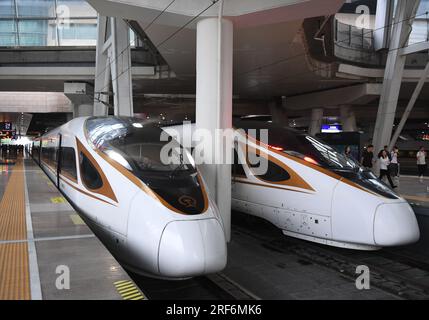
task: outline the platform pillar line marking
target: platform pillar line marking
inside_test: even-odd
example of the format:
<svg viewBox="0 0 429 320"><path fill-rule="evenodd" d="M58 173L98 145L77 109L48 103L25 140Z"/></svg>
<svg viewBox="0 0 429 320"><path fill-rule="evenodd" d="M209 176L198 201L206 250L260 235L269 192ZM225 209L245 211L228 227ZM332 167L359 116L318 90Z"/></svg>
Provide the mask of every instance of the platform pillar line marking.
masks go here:
<svg viewBox="0 0 429 320"><path fill-rule="evenodd" d="M11 170L11 174L0 203L0 240L6 241L15 240L27 240L26 230L25 199L23 161L19 159L15 165ZM17 243L0 244L0 255L4 259L0 265L0 300L30 300L28 247L26 242Z"/></svg>

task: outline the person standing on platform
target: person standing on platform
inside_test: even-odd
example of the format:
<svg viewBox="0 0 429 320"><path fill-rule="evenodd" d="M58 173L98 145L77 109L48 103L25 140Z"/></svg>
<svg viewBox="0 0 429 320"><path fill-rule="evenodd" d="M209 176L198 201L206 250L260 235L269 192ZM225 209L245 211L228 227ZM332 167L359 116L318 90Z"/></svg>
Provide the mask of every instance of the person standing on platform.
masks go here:
<svg viewBox="0 0 429 320"><path fill-rule="evenodd" d="M426 158L427 154L423 146L419 148L419 150L416 155L417 161L418 173L420 180L421 184L423 181L424 176L427 168Z"/></svg>
<svg viewBox="0 0 429 320"><path fill-rule="evenodd" d="M362 156L361 163L366 169L371 170L373 166L373 161L374 155L373 151L374 147L373 145L368 145L366 149L364 149Z"/></svg>
<svg viewBox="0 0 429 320"><path fill-rule="evenodd" d="M390 154L391 155L390 160L390 173L393 178L397 178L399 181L399 165L398 154L399 150L397 146L394 146Z"/></svg>
<svg viewBox="0 0 429 320"><path fill-rule="evenodd" d="M388 170L390 162L388 155L388 154L385 149L381 150L379 154L380 154L379 160L380 164L380 174L379 179L382 180L383 180L384 176L386 176L392 188L392 189L398 187L394 185L392 180L390 174L389 170Z"/></svg>

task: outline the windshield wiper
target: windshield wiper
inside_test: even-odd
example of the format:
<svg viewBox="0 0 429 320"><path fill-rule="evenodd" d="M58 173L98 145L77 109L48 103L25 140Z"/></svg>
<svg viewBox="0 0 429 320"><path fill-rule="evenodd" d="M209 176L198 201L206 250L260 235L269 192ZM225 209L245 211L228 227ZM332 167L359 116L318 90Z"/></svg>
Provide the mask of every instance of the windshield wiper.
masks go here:
<svg viewBox="0 0 429 320"><path fill-rule="evenodd" d="M178 170L181 170L184 166L183 158L183 154L181 152L179 159L180 157L180 165L179 165L173 170L169 176L170 180L171 179L175 176L176 172L178 172Z"/></svg>

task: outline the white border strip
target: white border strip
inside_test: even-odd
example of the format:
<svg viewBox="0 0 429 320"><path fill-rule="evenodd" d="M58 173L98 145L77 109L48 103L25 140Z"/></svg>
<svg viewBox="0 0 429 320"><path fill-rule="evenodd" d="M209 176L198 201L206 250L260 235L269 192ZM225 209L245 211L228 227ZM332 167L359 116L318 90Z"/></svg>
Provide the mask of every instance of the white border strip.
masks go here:
<svg viewBox="0 0 429 320"><path fill-rule="evenodd" d="M33 231L31 214L26 177L25 162L23 158L24 174L23 172L24 180L25 203L26 219L27 235L28 243L28 247L30 279L31 299L34 300L42 300L42 295L40 278L38 265L36 248L34 240L34 236Z"/></svg>
<svg viewBox="0 0 429 320"><path fill-rule="evenodd" d="M86 238L93 238L97 237L93 234L83 234L81 235L62 236L46 237L42 237L33 239L21 240L0 240L0 244L23 243L30 242L50 241L67 240L81 239Z"/></svg>

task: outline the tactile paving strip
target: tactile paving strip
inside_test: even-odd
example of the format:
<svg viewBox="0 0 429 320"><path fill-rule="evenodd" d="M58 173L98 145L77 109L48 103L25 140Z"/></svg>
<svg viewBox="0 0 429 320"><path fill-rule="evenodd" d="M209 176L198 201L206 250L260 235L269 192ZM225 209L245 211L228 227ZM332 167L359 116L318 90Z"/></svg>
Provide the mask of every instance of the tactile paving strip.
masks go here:
<svg viewBox="0 0 429 320"><path fill-rule="evenodd" d="M25 214L25 197L24 170L23 163L20 159L12 170L11 175L0 203L0 243L0 261L0 300L19 300L30 299L30 288L29 271L28 248L26 242L13 242L27 239L26 221Z"/></svg>

